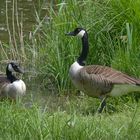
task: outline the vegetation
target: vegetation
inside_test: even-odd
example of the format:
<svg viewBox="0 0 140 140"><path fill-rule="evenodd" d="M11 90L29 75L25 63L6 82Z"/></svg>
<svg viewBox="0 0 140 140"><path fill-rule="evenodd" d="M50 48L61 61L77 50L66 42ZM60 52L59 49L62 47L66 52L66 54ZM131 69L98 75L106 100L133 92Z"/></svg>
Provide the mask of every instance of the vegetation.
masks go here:
<svg viewBox="0 0 140 140"><path fill-rule="evenodd" d="M23 36L22 23L21 25L17 18L17 22L12 24L13 27L19 25L18 32L13 28L12 36L11 33L10 28L8 28L9 36L9 45L0 41L0 60L17 60L21 62L24 67L28 70L25 76L23 77L28 87L28 92L32 94L32 99L29 94L27 99L21 103L12 104L7 101L0 103L0 130L1 128L0 139L58 139L79 140L100 139L139 139L139 125L140 105L136 102L132 96L127 96L115 99L110 99L107 111L100 115L95 113L99 105L99 100L83 96L73 96L76 90L71 83L68 75L69 67L77 57L81 48L81 40L66 37L65 33L70 31L78 26L86 28L89 34L90 48L87 64L98 64L107 65L115 68L137 77L140 75L139 58L140 60L140 21L140 0L91 0L75 0L61 1L59 0L55 3L51 2L47 9L48 15L40 19L41 9L44 4L39 4L40 8L35 10L37 24L30 34L29 38ZM42 94L39 90L43 90L43 96L41 97L37 93ZM16 11L16 6L13 7L13 15ZM7 27L9 27L8 21L7 17ZM112 105L116 108L116 112L112 106ZM32 84L30 80L34 81ZM47 95L49 93L54 95Z"/></svg>
<svg viewBox="0 0 140 140"><path fill-rule="evenodd" d="M25 139L25 140L29 139L42 140L59 140L63 139L70 140L77 140L77 139L81 140L104 139L106 140L111 139L116 140L120 140L129 139L127 140L135 139L139 140L140 136L139 131L140 123L139 119L140 111L139 112L140 105L128 104L121 103L122 107L122 113L121 111L111 114L107 113L97 114L84 114L87 109L91 110L88 108L85 108L87 103L91 102L92 106L94 101L86 101L90 99L83 99L81 104L81 99L70 99L66 99L65 105L62 109L62 107L59 100L65 100L62 98L56 100L60 103L54 103L57 105L57 109L55 111L54 107L46 106L45 108L41 108L39 105L35 104L27 108L22 104L11 104L5 101L0 106L0 130L1 128L0 134L0 138L3 139L10 140L8 139L14 140ZM83 111L83 115L81 109L85 109ZM52 100L54 101L54 97Z"/></svg>

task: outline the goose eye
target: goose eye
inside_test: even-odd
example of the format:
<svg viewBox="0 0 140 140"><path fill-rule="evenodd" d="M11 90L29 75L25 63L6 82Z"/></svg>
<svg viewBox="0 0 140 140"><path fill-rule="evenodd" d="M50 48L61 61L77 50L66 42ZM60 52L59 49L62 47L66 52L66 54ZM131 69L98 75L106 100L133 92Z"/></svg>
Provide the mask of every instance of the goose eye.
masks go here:
<svg viewBox="0 0 140 140"><path fill-rule="evenodd" d="M18 66L14 65L13 64L13 68L16 68Z"/></svg>
<svg viewBox="0 0 140 140"><path fill-rule="evenodd" d="M80 29L77 30L80 31Z"/></svg>

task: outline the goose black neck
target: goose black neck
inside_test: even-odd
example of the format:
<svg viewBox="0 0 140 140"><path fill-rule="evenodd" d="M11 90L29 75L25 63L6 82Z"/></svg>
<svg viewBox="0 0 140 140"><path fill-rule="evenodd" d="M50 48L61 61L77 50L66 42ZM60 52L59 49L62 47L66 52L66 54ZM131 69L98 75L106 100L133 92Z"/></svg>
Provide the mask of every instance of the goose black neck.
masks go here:
<svg viewBox="0 0 140 140"><path fill-rule="evenodd" d="M78 59L77 60L78 63L82 66L86 65L85 64L84 61L86 60L88 53L89 49L88 36L87 31L82 38L82 50L80 55Z"/></svg>
<svg viewBox="0 0 140 140"><path fill-rule="evenodd" d="M12 73L12 72L8 70L8 66L6 69L6 71L7 79L12 83L13 82L17 80L18 80Z"/></svg>

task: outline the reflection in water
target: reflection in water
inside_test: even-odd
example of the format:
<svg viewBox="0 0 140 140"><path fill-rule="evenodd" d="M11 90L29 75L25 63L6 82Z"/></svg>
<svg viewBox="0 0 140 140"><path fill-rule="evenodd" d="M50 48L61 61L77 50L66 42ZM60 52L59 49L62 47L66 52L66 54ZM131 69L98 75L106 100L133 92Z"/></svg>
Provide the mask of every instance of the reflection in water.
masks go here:
<svg viewBox="0 0 140 140"><path fill-rule="evenodd" d="M9 28L11 33L11 35L13 35L13 31L14 29L16 33L14 34L18 34L18 29L20 29L20 23L24 24L23 25L23 32L27 34L25 35L29 35L29 33L33 28L33 27L36 22L36 17L35 12L36 10L38 14L39 13L40 18L45 16L46 12L46 8L45 8L40 5L48 5L42 0L7 0L3 1L0 1L0 41L7 43L9 39L7 23L9 24ZM40 9L42 8L43 10ZM41 14L40 12L41 10ZM43 4L44 3L46 4Z"/></svg>

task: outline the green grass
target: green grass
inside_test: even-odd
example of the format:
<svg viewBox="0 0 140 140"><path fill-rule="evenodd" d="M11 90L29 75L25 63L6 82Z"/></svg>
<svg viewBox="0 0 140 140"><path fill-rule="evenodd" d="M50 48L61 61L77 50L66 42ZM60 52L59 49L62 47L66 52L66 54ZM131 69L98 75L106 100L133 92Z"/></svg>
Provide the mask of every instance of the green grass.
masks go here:
<svg viewBox="0 0 140 140"><path fill-rule="evenodd" d="M25 107L24 103L11 104L7 102L0 103L0 130L1 128L0 135L0 139L10 140L23 139L46 140L93 140L91 139L103 140L114 139L112 140L135 139L140 139L139 129L140 119L139 121L140 110L139 112L140 104L129 102L126 103L120 102L121 105L115 107L119 110L112 113L93 114L91 109L91 104L95 105L93 101L97 100L86 98L80 99L73 97L59 97L55 98L50 96L46 98L46 104L44 108L38 104L34 104L34 102L31 106ZM85 110L91 111L89 114L85 114ZM83 114L82 112L80 109L83 109Z"/></svg>
<svg viewBox="0 0 140 140"><path fill-rule="evenodd" d="M112 99L107 100L108 104L107 111L100 114L95 114L100 103L98 99L94 99L86 96L75 96L76 90L73 85L72 85L68 75L69 67L77 57L81 48L81 40L74 38L69 38L65 36L65 33L70 31L78 26L86 28L89 34L90 50L89 55L87 60L87 64L98 64L110 66L134 76L140 77L140 67L139 63L140 57L140 6L140 0L90 0L78 1L74 0L62 1L59 0L55 3L51 2L47 9L49 19L40 17L41 12L41 7L45 5L39 2L39 8L35 11L36 19L36 26L34 26L29 38L23 35L23 27L20 26L18 37L14 31L14 38L10 37L13 40L8 43L0 42L0 61L2 64L12 59L19 61L26 70L26 74L22 77L27 86L27 94L22 103L12 104L6 101L0 103L0 139L17 140L15 139L56 140L91 140L95 139L100 140L107 140L111 139L116 140L133 139L137 140L140 139L139 127L140 121L139 117L140 113L140 103L136 103L134 96L124 96L120 98ZM1 67L1 71L5 71L5 65Z"/></svg>

